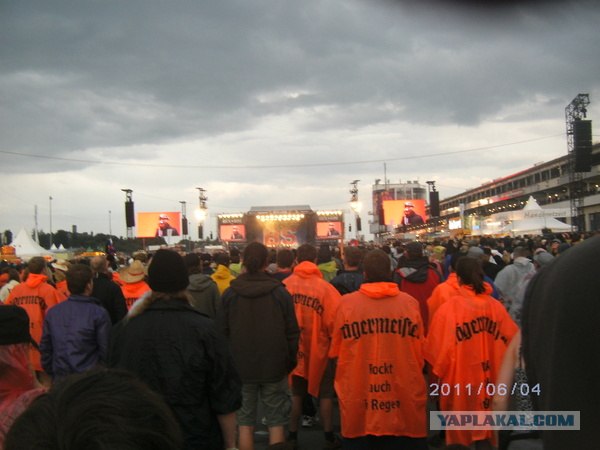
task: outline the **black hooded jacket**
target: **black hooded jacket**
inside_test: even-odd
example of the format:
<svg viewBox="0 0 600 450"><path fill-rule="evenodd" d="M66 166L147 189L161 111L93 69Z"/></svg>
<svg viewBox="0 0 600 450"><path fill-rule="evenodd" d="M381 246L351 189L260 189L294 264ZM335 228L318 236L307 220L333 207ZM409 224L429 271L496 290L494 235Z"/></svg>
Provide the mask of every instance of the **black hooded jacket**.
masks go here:
<svg viewBox="0 0 600 450"><path fill-rule="evenodd" d="M127 313L127 309L124 296L122 291L118 284L113 281L109 274L102 273L96 273L93 284L93 290L90 296L99 299L102 305L108 312L113 325L122 319Z"/></svg>
<svg viewBox="0 0 600 450"><path fill-rule="evenodd" d="M331 284L338 290L338 292L342 295L357 291L360 287L364 281L364 277L362 272L358 270L346 271L348 270L342 270L331 280Z"/></svg>
<svg viewBox="0 0 600 450"><path fill-rule="evenodd" d="M598 328L600 321L600 272L598 259L600 255L600 236L596 236L574 246L536 274L527 287L522 316L522 343L529 386L539 387L539 395L532 395L535 409L542 411L580 411L580 430L543 430L544 449L550 450L598 448L598 425L600 421L600 411L598 407L600 400L600 361L598 354L600 343Z"/></svg>
<svg viewBox="0 0 600 450"><path fill-rule="evenodd" d="M185 450L199 449L218 450L223 448L217 416L235 411L241 406L241 381L236 371L225 339L218 331L213 321L194 309L185 299L172 298L168 300L158 300L151 303L148 299L135 315L131 315L117 324L111 331L108 361L110 367L122 368L136 374L150 387L161 395L172 409L182 428L185 440Z"/></svg>
<svg viewBox="0 0 600 450"><path fill-rule="evenodd" d="M278 382L296 366L299 335L299 331L292 298L281 282L262 271L257 274L244 273L231 282L230 286L222 295L222 305L217 315L217 324L230 341L231 349L236 366L244 383Z"/></svg>

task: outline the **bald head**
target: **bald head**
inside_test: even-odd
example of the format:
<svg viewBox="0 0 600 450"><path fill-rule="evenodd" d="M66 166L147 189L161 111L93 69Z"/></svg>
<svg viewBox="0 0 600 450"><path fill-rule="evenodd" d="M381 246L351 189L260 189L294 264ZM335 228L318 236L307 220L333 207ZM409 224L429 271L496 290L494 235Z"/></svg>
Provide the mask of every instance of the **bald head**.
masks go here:
<svg viewBox="0 0 600 450"><path fill-rule="evenodd" d="M94 273L106 273L106 272L108 268L108 262L105 256L96 256L92 258L90 262L90 266Z"/></svg>

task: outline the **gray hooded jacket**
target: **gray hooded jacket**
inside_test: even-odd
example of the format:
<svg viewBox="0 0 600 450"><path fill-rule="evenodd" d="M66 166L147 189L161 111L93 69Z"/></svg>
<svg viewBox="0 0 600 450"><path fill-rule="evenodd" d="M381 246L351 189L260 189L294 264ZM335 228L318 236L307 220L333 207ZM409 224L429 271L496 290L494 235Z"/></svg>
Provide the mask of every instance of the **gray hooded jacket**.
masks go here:
<svg viewBox="0 0 600 450"><path fill-rule="evenodd" d="M200 273L197 273L189 275L189 284L187 288L192 297L192 306L202 313L213 319L216 317L216 313L220 302L220 295L216 283L212 280L210 276Z"/></svg>

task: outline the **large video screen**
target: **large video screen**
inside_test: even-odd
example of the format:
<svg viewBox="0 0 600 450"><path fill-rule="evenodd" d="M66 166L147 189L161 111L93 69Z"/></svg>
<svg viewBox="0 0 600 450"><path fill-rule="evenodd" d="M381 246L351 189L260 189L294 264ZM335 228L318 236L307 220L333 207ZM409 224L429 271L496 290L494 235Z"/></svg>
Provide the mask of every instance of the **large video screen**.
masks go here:
<svg viewBox="0 0 600 450"><path fill-rule="evenodd" d="M331 221L327 222L317 222L316 235L317 239L332 239L341 238L343 230L343 226L342 222L338 221Z"/></svg>
<svg viewBox="0 0 600 450"><path fill-rule="evenodd" d="M423 224L427 221L425 200L385 200L383 203L385 225L390 226L410 226Z"/></svg>
<svg viewBox="0 0 600 450"><path fill-rule="evenodd" d="M301 223L297 221L291 222L284 222L275 221L271 222L262 222L262 228L263 244L270 248L283 247L297 247L299 243L298 240L298 230Z"/></svg>
<svg viewBox="0 0 600 450"><path fill-rule="evenodd" d="M245 225L241 224L221 224L219 230L219 236L222 241L229 241L238 242L246 240L246 232Z"/></svg>
<svg viewBox="0 0 600 450"><path fill-rule="evenodd" d="M137 238L163 237L172 237L181 236L181 212L139 212L137 215Z"/></svg>

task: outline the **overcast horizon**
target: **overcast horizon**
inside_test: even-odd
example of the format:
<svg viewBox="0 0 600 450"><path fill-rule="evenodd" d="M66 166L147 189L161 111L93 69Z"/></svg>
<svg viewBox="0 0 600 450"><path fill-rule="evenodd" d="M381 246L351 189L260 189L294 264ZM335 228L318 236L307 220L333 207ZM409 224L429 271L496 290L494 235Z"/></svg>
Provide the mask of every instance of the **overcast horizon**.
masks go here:
<svg viewBox="0 0 600 450"><path fill-rule="evenodd" d="M193 210L198 206L198 187L206 188L211 219L206 231L216 233L214 222L218 213L247 212L252 206L308 205L314 209L349 209L350 182L358 178L364 231L368 229L372 183L384 177L384 163L390 183L434 180L442 199L567 154L565 107L580 93L590 94L588 118L595 122L600 116L600 5L590 0L557 2L491 2L491 6L476 6L476 2L427 2L374 0L284 1L161 2L153 0L120 2L0 1L0 146L5 194L0 201L0 230L33 229L35 205L38 209L38 229L49 231L51 197L53 231L72 229L126 236L123 188L132 189L136 211L179 211L184 200L194 231Z"/></svg>

